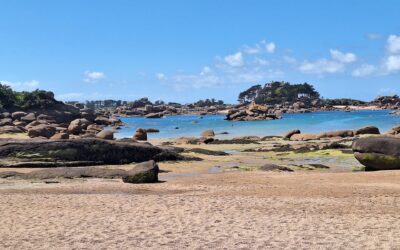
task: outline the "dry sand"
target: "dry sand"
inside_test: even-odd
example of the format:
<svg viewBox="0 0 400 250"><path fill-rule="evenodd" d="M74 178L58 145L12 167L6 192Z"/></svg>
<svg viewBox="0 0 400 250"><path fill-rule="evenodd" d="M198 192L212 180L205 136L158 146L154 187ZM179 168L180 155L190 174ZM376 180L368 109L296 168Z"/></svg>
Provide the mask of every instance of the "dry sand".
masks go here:
<svg viewBox="0 0 400 250"><path fill-rule="evenodd" d="M337 173L309 172L281 173L270 173L251 171L210 174L188 177L180 177L156 184L138 185L125 184L118 180L65 180L57 184L32 183L27 181L2 180L0 184L0 208L2 212L0 223L0 249L218 249L222 248L229 249L400 249L400 171Z"/></svg>

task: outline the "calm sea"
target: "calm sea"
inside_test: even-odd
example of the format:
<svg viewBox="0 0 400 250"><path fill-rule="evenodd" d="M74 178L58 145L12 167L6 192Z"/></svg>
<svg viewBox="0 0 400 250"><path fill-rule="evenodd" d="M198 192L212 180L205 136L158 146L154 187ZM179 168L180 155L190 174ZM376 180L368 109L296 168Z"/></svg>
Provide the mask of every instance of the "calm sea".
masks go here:
<svg viewBox="0 0 400 250"><path fill-rule="evenodd" d="M377 111L334 112L322 112L299 114L284 114L283 119L270 121L226 121L223 115L209 115L202 118L200 116L188 115L173 116L157 119L148 119L141 117L120 118L127 125L115 135L117 138L132 137L136 128L157 128L161 132L148 134L149 138L175 138L183 136L200 136L201 132L208 129L212 129L216 132L226 132L230 133L219 137L230 137L246 135L255 135L259 136L274 135L282 135L286 132L293 129L299 129L304 133L313 133L346 129L354 129L370 125L376 126L383 132L396 125L400 125L400 116L393 115L389 115L390 110L381 110Z"/></svg>

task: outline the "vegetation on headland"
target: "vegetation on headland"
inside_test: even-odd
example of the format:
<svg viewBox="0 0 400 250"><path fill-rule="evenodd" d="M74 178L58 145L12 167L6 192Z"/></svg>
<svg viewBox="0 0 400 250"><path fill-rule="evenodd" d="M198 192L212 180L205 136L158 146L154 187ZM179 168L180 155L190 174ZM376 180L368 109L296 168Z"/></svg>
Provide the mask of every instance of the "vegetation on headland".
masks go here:
<svg viewBox="0 0 400 250"><path fill-rule="evenodd" d="M324 103L329 106L357 106L367 104L367 102L354 99L346 98L341 98L339 99L324 99Z"/></svg>
<svg viewBox="0 0 400 250"><path fill-rule="evenodd" d="M217 100L213 98L211 99L200 100L198 101L193 103L194 106L201 107L207 107L219 105L223 105L225 103L221 100Z"/></svg>
<svg viewBox="0 0 400 250"><path fill-rule="evenodd" d="M37 89L31 92L25 91L20 92L12 90L9 86L0 83L0 108L8 109L17 108L24 110L33 109L49 108L57 104L61 103L54 98L54 93L50 91L46 91Z"/></svg>
<svg viewBox="0 0 400 250"><path fill-rule="evenodd" d="M318 91L316 91L313 85L307 83L299 84L292 84L288 82L278 81L272 81L274 82L266 83L264 86L260 85L255 85L240 93L238 99L239 103L245 103L254 102L258 104L266 104L270 105L281 104L286 103L284 102L293 103L299 101L309 101L318 100L320 104L323 104L328 106L343 105L347 106L350 105L363 105L367 103L363 101L347 98L331 99L325 99L321 97Z"/></svg>
<svg viewBox="0 0 400 250"><path fill-rule="evenodd" d="M276 81L268 83L263 86L259 85L255 85L244 91L239 94L238 102L242 103L246 103L254 101L258 104L267 104L271 105L285 103L283 102L288 102L292 103L305 98L310 99L320 99L320 94L315 90L313 86L307 83L299 84L291 84L287 82L278 82Z"/></svg>

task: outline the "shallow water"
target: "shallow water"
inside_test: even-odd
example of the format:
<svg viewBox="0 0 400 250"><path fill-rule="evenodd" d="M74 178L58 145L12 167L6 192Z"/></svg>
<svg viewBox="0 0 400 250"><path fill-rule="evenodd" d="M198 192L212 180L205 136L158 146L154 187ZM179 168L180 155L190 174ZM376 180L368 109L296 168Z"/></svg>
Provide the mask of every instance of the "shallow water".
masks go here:
<svg viewBox="0 0 400 250"><path fill-rule="evenodd" d="M152 133L148 134L149 138L175 138L183 136L199 136L201 132L208 129L212 129L216 132L227 132L230 134L218 136L228 138L236 136L247 135L267 136L268 135L282 135L288 131L294 129L299 129L304 133L313 133L346 129L354 129L370 125L376 126L383 132L400 123L400 116L392 115L389 114L390 110L381 110L377 111L365 111L343 112L336 111L332 112L321 112L298 114L283 114L283 119L270 121L226 121L224 115L210 115L200 118L200 116L190 115L171 116L157 119L147 119L143 117L138 117L120 118L127 125L116 134L116 138L131 137L137 128L156 128L160 130L160 133Z"/></svg>

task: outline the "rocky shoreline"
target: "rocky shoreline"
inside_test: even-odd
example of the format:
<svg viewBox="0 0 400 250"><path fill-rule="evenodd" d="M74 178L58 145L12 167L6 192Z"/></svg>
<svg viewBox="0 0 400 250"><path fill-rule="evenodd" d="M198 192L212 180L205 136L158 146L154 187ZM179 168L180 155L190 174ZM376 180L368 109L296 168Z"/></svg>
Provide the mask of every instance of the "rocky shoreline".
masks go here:
<svg viewBox="0 0 400 250"><path fill-rule="evenodd" d="M231 156L230 151L240 148L239 154L246 158L248 153L269 154L275 158L282 154L299 154L329 150L342 154L351 154L367 171L400 169L400 155L397 150L400 144L400 126L394 127L383 136L377 127L370 126L352 130L329 131L316 134L305 134L298 130L289 131L283 136L245 136L229 139L219 139L217 133L212 130L203 131L199 137L183 137L175 140L152 143L148 142L147 133L156 133L160 131L155 128L137 128L135 133L129 138L115 139L113 134L124 125L118 117L125 116L141 116L152 119L173 115L194 114L201 116L219 114L225 114L228 121L248 121L281 119L283 113L303 113L340 110L349 112L356 109L390 109L397 110L400 106L399 96L379 97L372 102L354 106L335 106L339 101L322 101L315 93L313 99L309 96L301 96L294 102L286 102L274 105L258 104L254 101L233 105L226 105L221 101L209 100L188 105L182 105L175 103L152 102L144 98L112 108L102 108L92 109L78 103L71 105L57 101L51 92L36 91L27 94L40 98L33 102L28 98L24 103L4 105L0 113L0 169L45 169L40 174L46 173L50 176L70 178L105 176L117 176L130 179L130 182L156 182L158 173L154 172L159 162L167 161L178 162L192 162L203 161L205 155L225 158L227 162ZM278 162L268 162L262 166L263 171L296 171L302 168L297 164L294 170L290 165L282 165ZM129 175L122 171L95 170L98 165L110 165L133 166ZM3 173L2 178L28 178L38 175L21 175L16 171ZM151 172L148 168L134 167L136 163L154 161L151 165ZM88 170L67 170L77 167L93 167ZM154 178L137 178L133 176L147 175L149 172ZM308 168L314 169L322 165L312 163ZM52 168L65 168L65 170L53 172ZM218 150L220 147L227 147L227 151ZM319 155L321 161L328 157ZM280 83L276 86L291 86ZM347 100L339 103L351 103Z"/></svg>

